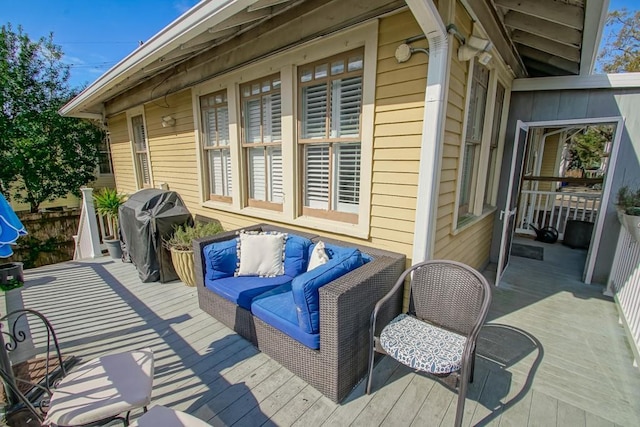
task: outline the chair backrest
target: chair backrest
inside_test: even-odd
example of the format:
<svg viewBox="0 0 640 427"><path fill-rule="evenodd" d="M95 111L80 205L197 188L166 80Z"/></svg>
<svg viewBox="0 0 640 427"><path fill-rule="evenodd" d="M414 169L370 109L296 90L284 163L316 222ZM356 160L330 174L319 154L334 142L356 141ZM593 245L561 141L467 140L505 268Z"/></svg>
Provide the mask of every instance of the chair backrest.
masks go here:
<svg viewBox="0 0 640 427"><path fill-rule="evenodd" d="M491 288L486 279L477 271L466 265L452 261L438 260L440 261L427 261L414 266L411 285L410 310L416 317L443 328L468 336L483 323L486 317L491 299Z"/></svg>

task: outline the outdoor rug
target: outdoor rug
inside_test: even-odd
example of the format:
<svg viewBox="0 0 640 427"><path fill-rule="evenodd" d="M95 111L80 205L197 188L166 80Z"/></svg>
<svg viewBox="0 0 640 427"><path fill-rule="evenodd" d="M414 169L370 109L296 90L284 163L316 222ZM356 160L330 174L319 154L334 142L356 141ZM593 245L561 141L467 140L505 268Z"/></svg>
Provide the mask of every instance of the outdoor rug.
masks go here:
<svg viewBox="0 0 640 427"><path fill-rule="evenodd" d="M544 248L540 247L522 244L516 243L512 243L511 255L516 256L528 258L538 260L543 260Z"/></svg>

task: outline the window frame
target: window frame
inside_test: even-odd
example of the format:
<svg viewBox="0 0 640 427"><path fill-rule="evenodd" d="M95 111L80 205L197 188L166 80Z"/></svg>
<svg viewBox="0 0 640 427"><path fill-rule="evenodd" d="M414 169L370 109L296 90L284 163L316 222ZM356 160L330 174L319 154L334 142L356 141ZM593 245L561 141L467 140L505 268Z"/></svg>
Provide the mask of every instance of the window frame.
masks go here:
<svg viewBox="0 0 640 427"><path fill-rule="evenodd" d="M199 96L199 102L198 104L201 118L203 125L205 122L204 116L206 111L215 110L216 129L215 144L211 145L206 144L210 140L209 129L208 125L202 127L203 139L201 147L203 154L204 171L206 175L205 184L209 199L226 203L232 203L233 184L233 180L231 176L226 176L225 168L221 173L224 181L223 188L228 187L227 180L231 180L231 194L226 195L213 193L211 187L211 182L212 166L210 160L210 152L227 152L231 163L231 138L228 134L228 145L220 145L219 134L218 113L217 115L218 108L227 107L227 128L229 128L229 110L230 108L227 95L227 91L224 89ZM214 98L219 95L224 95L224 101L213 105L203 106L203 98Z"/></svg>
<svg viewBox="0 0 640 427"><path fill-rule="evenodd" d="M452 230L453 234L457 233L480 220L497 209L496 204L504 147L504 139L506 131L510 102L512 74L509 74L505 65L498 56L494 55L493 59L486 67L489 72L489 78L482 132L482 137L476 162L477 166L476 172L472 178L472 192L468 212L465 212L460 202L462 187L463 168L465 160L466 136L469 123L469 112L472 88L473 74L477 59L469 61L467 80L464 118L458 162L458 174ZM504 95L500 117L500 127L498 132L495 164L496 168L491 173L488 169L492 135L491 129L496 114L495 105L498 84L504 88ZM490 200L490 204L484 202Z"/></svg>
<svg viewBox="0 0 640 427"><path fill-rule="evenodd" d="M133 168L136 180L136 189L153 188L154 184L153 171L151 160L148 130L144 106L141 106L128 110L126 114L127 116L128 131L130 140L132 157ZM139 116L142 118L142 125L144 130L144 134L146 150L138 152L135 139L135 132L133 120ZM138 158L138 154L141 154L145 152L147 161L149 173L149 183L145 183L140 164Z"/></svg>
<svg viewBox="0 0 640 427"><path fill-rule="evenodd" d="M282 94L281 90L282 84L282 79L280 73L275 73L238 85L238 103L237 107L240 111L240 129L241 133L240 140L243 162L242 174L246 198L245 202L247 206L261 209L265 209L282 212L283 208L283 202L275 202L268 200L262 200L251 198L250 186L251 184L250 173L251 170L249 165L250 159L249 152L251 149L262 148L264 155L264 165L265 177L269 169L268 154L270 147L280 147L281 159L282 159ZM265 142L265 134L263 126L264 121L263 112L263 101L265 96L274 94L277 93L281 96L281 117L280 119L281 133L279 141L275 141ZM256 100L260 100L260 142L248 142L247 135L246 123L243 106L245 105L245 101ZM248 87L250 92L253 85L259 84L259 92L245 97L243 94L244 89ZM265 199L269 193L271 183L270 180L265 179L264 186ZM263 82L268 80L271 83L270 90L266 92L261 91ZM273 88L273 81L279 81L277 92ZM282 160L283 168L282 175L284 175L284 161ZM284 200L284 189L282 197Z"/></svg>
<svg viewBox="0 0 640 427"><path fill-rule="evenodd" d="M233 189L233 200L231 204L208 200L202 180L206 178L201 150L196 151L198 166L198 177L201 206L206 209L213 209L250 218L277 222L295 227L307 228L364 239L370 237L374 115L378 45L378 20L373 20L319 39L306 42L276 54L212 78L191 88L195 138L195 147L199 147L202 127L198 102L199 95L226 88L230 107L230 124ZM301 165L297 147L297 65L311 63L364 45L364 58L363 100L361 126L360 204L358 224L301 215L297 182ZM240 128L239 85L278 72L281 78L282 137L283 185L283 210L277 211L249 206L245 203L244 167L240 143Z"/></svg>
<svg viewBox="0 0 640 427"><path fill-rule="evenodd" d="M361 99L357 137L334 137L330 136L332 130L331 125L331 117L333 113L333 107L332 98L333 92L331 83L336 80L342 80L359 76L364 87L364 47L359 47L308 63L299 65L296 77L297 86L296 97L298 105L297 114L297 136L298 156L300 163L300 171L298 178L300 184L298 189L300 204L299 208L301 215L320 218L348 223L357 224L359 219L360 197L358 205L358 213L342 211L331 208L339 203L335 198L335 191L337 176L334 175L337 152L335 145L360 143L360 153L362 153L363 101L364 94L362 94ZM305 151L308 146L328 145L329 151L328 156L329 162L328 179L327 210L305 206L305 181L306 175ZM326 138L303 138L303 104L302 100L304 88L318 85L323 83L327 85L325 130ZM326 77L317 78L313 75L310 81L302 82L302 74L305 69L311 69L314 75L317 65L328 64ZM348 71L348 60L355 55L361 56L363 63L360 69L353 71ZM338 60L344 60L344 71L334 76L331 71L331 65Z"/></svg>

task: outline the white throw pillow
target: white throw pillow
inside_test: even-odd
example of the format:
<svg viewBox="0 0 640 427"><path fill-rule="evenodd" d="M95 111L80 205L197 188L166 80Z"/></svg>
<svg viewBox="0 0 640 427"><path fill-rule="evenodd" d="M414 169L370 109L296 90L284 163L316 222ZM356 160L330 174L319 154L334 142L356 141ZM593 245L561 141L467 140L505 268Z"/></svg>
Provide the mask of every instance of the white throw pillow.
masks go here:
<svg viewBox="0 0 640 427"><path fill-rule="evenodd" d="M323 242L319 241L315 246L311 254L307 271L311 271L317 267L327 263L329 260L325 250L325 246Z"/></svg>
<svg viewBox="0 0 640 427"><path fill-rule="evenodd" d="M245 276L256 275L264 277L274 277L284 274L284 250L286 238L286 234L280 233L256 234L240 233L239 240L239 267L237 273L238 276Z"/></svg>

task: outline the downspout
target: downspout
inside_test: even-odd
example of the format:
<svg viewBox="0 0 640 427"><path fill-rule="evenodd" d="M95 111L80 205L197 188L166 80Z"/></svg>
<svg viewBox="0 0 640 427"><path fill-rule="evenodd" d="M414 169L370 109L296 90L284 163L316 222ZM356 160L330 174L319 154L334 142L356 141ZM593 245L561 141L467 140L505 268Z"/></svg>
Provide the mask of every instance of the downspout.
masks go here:
<svg viewBox="0 0 640 427"><path fill-rule="evenodd" d="M429 58L424 108L419 174L412 260L413 264L433 258L435 239L442 147L444 136L444 126L446 110L445 99L448 86L448 52L449 48L447 31L436 7L431 0L405 0L411 11L428 40L429 50Z"/></svg>

